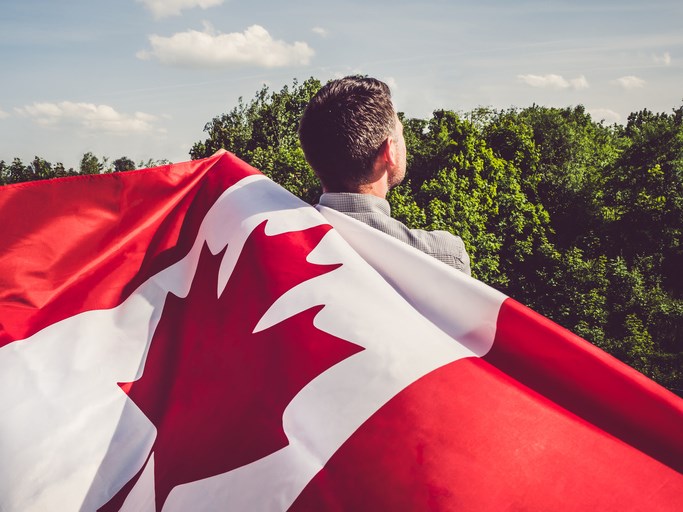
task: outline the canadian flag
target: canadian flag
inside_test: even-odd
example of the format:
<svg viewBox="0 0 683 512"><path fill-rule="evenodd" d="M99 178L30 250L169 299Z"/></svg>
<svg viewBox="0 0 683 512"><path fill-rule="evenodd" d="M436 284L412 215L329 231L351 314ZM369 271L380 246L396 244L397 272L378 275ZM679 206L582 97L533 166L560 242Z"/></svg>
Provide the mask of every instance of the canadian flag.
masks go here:
<svg viewBox="0 0 683 512"><path fill-rule="evenodd" d="M232 155L222 151L209 159L119 174L78 177L0 187L0 411L0 511L84 510L169 511L351 510L683 510L683 401L593 346L496 291L391 238L333 210L311 208Z"/></svg>

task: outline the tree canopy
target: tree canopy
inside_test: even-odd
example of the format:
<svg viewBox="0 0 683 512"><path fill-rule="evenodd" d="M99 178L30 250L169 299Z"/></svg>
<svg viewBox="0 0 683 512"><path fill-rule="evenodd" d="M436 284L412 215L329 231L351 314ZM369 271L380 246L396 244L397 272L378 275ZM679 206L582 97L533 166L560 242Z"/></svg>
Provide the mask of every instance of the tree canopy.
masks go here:
<svg viewBox="0 0 683 512"><path fill-rule="evenodd" d="M66 169L62 163L53 164L37 156L29 164L25 164L18 158L14 158L10 165L0 159L0 186L8 184L88 174L95 174L120 172L163 165L171 162L166 159L141 161L137 164L131 159L125 156L119 158L113 161L106 157L99 158L91 152L85 152L81 158L78 171L72 168Z"/></svg>

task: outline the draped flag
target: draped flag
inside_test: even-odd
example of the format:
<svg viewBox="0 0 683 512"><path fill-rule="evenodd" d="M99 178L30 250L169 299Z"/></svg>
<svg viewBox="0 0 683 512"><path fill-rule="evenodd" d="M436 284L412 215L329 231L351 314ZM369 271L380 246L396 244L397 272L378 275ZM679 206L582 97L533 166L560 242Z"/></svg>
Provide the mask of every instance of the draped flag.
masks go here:
<svg viewBox="0 0 683 512"><path fill-rule="evenodd" d="M683 401L612 357L500 293L387 236L333 210L311 208L232 155L223 151L208 159L131 172L12 185L0 188L0 461L0 511L373 510L683 510Z"/></svg>

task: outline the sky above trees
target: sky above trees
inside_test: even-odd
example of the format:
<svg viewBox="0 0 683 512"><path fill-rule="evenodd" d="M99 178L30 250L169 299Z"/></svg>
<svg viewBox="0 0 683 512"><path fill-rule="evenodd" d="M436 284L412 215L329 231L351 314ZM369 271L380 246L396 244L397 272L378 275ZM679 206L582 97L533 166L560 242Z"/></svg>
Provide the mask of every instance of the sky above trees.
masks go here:
<svg viewBox="0 0 683 512"><path fill-rule="evenodd" d="M265 83L273 88L312 76L324 80L353 73L370 74L390 83L397 108L412 117L427 117L434 109L471 110L478 106L525 107L534 104L563 107L583 104L594 119L624 123L629 113L645 108L668 113L683 102L683 4L676 0L650 2L593 0L531 2L430 0L422 2L372 0L328 3L310 0L248 2L231 0L4 0L0 20L0 56L5 72L0 87L0 160L31 159L36 155L74 168L85 151L113 158L188 160L191 145L202 137L204 125L217 115L233 108L241 95L248 99Z"/></svg>

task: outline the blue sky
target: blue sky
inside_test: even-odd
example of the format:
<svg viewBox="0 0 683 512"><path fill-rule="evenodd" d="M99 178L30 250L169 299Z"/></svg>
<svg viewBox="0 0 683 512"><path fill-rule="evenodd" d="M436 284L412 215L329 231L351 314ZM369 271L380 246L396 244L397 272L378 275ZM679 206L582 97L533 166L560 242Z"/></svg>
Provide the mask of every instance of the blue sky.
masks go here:
<svg viewBox="0 0 683 512"><path fill-rule="evenodd" d="M214 117L233 108L240 96L250 100L263 83L274 89L314 76L322 81L352 73L370 74L390 83L397 108L412 117L428 117L437 107L465 111L480 106L506 107L583 105L598 119L624 123L629 113L644 108L665 113L683 103L683 1L486 1L471 2L436 0L417 2L398 0L331 2L308 0L272 1L208 0L3 0L0 22L0 54L4 75L0 83L0 159L30 161L35 155L76 168L86 150L113 159L124 156L139 160L166 158L175 162L189 159L188 152L193 143L204 139L203 126Z"/></svg>

